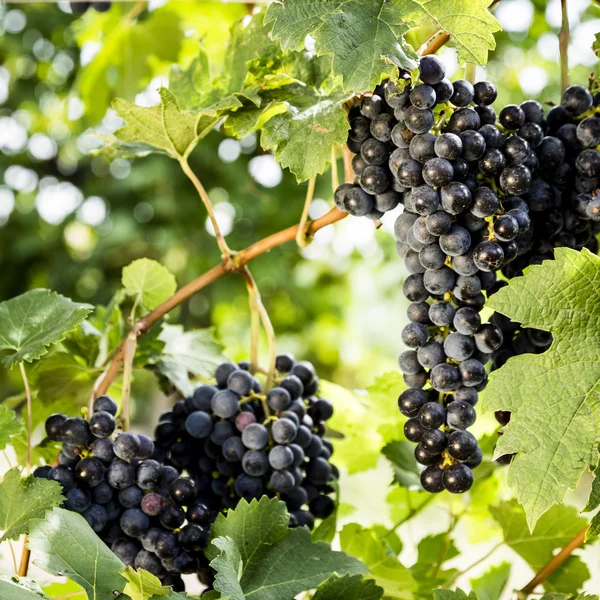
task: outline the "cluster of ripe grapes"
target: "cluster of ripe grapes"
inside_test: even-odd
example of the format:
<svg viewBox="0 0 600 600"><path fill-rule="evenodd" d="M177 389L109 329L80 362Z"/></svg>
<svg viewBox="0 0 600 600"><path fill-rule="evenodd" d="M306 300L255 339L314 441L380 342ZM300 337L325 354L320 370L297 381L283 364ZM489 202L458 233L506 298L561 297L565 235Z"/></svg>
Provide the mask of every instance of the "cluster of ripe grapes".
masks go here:
<svg viewBox="0 0 600 600"><path fill-rule="evenodd" d="M249 362L221 364L215 371L216 384L199 386L192 396L175 404L172 410L162 416L155 432L157 455L162 463L186 470L196 483L203 503L215 511L235 507L241 498L249 500L265 495L278 497L285 502L290 514L290 526L314 526L315 518L324 519L334 511L333 484L338 477L338 470L329 461L333 451L332 443L324 438L326 421L334 414L330 401L318 397L319 382L312 363L305 361L296 362L291 354L283 354L276 357L276 385L263 395L260 382L249 372Z"/></svg>
<svg viewBox="0 0 600 600"><path fill-rule="evenodd" d="M156 428L154 441L147 436L128 432L117 432L117 404L109 396L100 396L95 400L89 420L54 413L46 421L47 438L63 443L56 465L36 468L35 476L60 482L65 498L64 508L81 514L99 536L125 564L147 570L178 591L185 590L181 574L196 574L203 584L211 586L213 573L203 552L209 540L210 526L221 510L235 507L241 498L249 500L265 495L282 498L290 513L290 526L314 526L315 520L327 518L336 507L331 495L339 473L329 461L334 448L325 437L325 422L334 414L330 401L318 397L319 380L311 363L304 361L296 362L291 354L281 354L276 359L276 386L263 394L260 382L249 371L249 363L224 363L215 370L216 385L200 385L190 397L176 403L172 410L162 415Z"/></svg>
<svg viewBox="0 0 600 600"><path fill-rule="evenodd" d="M399 409L407 418L405 436L416 444L415 459L426 467L421 476L423 488L431 492L465 493L473 483L472 469L483 459L475 437L465 430L475 422L475 405L487 382L486 363L497 369L513 354L547 349L552 341L549 333L526 329L497 314L485 324L479 315L488 297L507 283L496 276L498 270L507 278L522 274L524 267L552 257L554 248L561 246L597 251L596 233L600 230L600 197L594 196L600 183L600 119L593 115L594 98L586 88L575 85L565 90L561 106L553 107L545 117L543 105L533 100L506 106L497 114L492 105L498 93L492 82L449 81L437 56L425 56L420 61L420 82L413 86L407 73L397 82L389 80L354 105L349 112L349 149L356 154L352 161L356 182L339 186L334 196L337 207L354 215L376 219L401 204L403 209L395 224L396 248L409 273L402 290L409 301L409 323L401 334L407 350L400 355L399 364L408 387L399 398ZM497 414L500 424L506 424L510 415Z"/></svg>
<svg viewBox="0 0 600 600"><path fill-rule="evenodd" d="M155 454L155 444L148 436L122 432L115 435L117 404L109 396L99 396L94 403L94 412L88 421L82 418L69 418L63 414L53 414L46 420L46 432L49 439L63 443L57 465L39 467L34 474L61 483L65 499L64 508L81 514L99 536L125 564L144 569L160 578L163 583L179 591L185 590L180 575L196 573L201 581L207 585L212 583L213 576L203 552L208 540L212 515L210 509L198 500L198 490L193 479L181 476L179 471L171 466L163 465L151 457Z"/></svg>
<svg viewBox="0 0 600 600"><path fill-rule="evenodd" d="M92 9L98 12L105 12L109 10L111 6L112 2L100 1L71 1L70 6L71 10L74 15L82 15L90 9Z"/></svg>

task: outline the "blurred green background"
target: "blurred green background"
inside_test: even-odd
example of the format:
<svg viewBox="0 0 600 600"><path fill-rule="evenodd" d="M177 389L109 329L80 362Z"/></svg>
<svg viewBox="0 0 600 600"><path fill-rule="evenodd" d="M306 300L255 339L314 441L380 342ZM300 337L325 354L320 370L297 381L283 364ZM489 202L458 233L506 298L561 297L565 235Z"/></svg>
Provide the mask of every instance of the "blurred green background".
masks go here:
<svg viewBox="0 0 600 600"><path fill-rule="evenodd" d="M171 63L187 64L196 53L200 40L218 69L230 25L252 11L252 5L216 2L115 3L106 14L89 10L82 18L72 15L67 2L52 3L0 5L0 299L7 299L34 287L48 287L80 301L106 304L119 286L122 268L136 258L149 257L164 263L183 285L218 262L219 254L200 199L175 162L156 155L133 162L120 159L110 163L87 154L97 143L90 130L113 131L118 121L109 108L111 98L123 97L148 106L158 100L156 89L165 83ZM405 273L395 254L392 228L395 215L387 214L379 231L366 219L347 219L320 232L311 246L302 250L292 242L256 259L251 266L278 335L278 349L313 360L324 377L351 388L369 385L376 375L394 368L405 312L400 290ZM299 220L306 189L258 148L254 135L236 142L215 131L195 150L190 162L210 194L229 245L238 250ZM477 79L490 78L499 85L498 106L532 97L546 103L559 100L558 37L560 1L502 0L494 8L503 28L487 69L478 68ZM182 306L172 319L192 328L214 325L231 358L245 358L249 350L249 318L246 289L240 276L223 277ZM571 0L569 6L572 31L571 57L572 81L585 82L598 61L591 49L595 31L600 30L600 10L588 1ZM332 205L331 175L319 177L311 216L320 216ZM439 53L454 78L463 77L450 46ZM15 391L9 380L3 379L2 397ZM415 46L432 32L417 32L412 36Z"/></svg>

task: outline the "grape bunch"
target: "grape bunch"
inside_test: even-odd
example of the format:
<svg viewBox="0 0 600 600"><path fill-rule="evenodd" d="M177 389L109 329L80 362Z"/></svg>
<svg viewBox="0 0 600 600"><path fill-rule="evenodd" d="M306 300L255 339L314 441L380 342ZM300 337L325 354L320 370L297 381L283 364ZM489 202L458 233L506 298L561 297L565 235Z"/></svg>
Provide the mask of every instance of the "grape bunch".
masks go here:
<svg viewBox="0 0 600 600"><path fill-rule="evenodd" d="M495 276L499 270L506 279L522 274L524 267L552 257L554 248L561 246L598 251L595 235L600 229L600 199L595 197L600 181L600 119L590 113L595 101L583 86L572 86L564 92L562 106L553 107L545 118L543 106L534 100L506 106L497 114L492 105L498 93L492 82L448 81L442 63L434 56L424 56L419 65L420 81L412 86L409 73L402 73L398 82L387 81L350 108L348 147L355 154L352 164L356 177L354 183L341 185L335 192L336 207L353 215L379 219L384 213L404 205L394 227L398 253L409 272L403 286L410 321L401 334L407 350L398 359L408 389L399 397L399 409L407 418L405 437L418 444L414 452L418 462L426 467L421 476L422 486L430 492L466 492L474 482L471 470L483 460L475 438L466 430L475 420L474 407L487 382L486 363L497 369L511 355L533 350L543 352L552 343L550 333L524 329L498 314L485 324L479 315L488 297L507 283ZM504 425L508 416L497 415Z"/></svg>
<svg viewBox="0 0 600 600"><path fill-rule="evenodd" d="M318 397L319 381L312 364L305 361L296 362L292 355L283 354L276 357L276 385L264 394L260 382L249 371L249 362L223 363L215 370L215 385L200 385L190 397L176 403L172 410L162 415L155 431L156 457L160 462L188 472L199 491L199 499L214 512L235 507L241 498L248 500L262 496L277 496L285 502L290 513L290 525L314 527L315 519L327 518L334 511L333 486L338 477L338 470L329 461L333 451L333 445L325 437L325 422L333 415L333 407L328 400Z"/></svg>
<svg viewBox="0 0 600 600"><path fill-rule="evenodd" d="M101 13L108 11L113 3L105 1L71 1L70 6L71 10L74 15L82 15L90 9L94 10Z"/></svg>
<svg viewBox="0 0 600 600"><path fill-rule="evenodd" d="M154 443L148 436L122 432L115 434L117 405L109 396L100 396L93 403L94 412L88 421L82 418L69 418L63 414L53 414L46 420L46 433L50 440L62 442L62 448L56 465L39 467L34 474L61 483L65 499L64 508L81 514L99 536L125 564L144 569L157 576L164 584L173 586L175 590L184 591L184 586L180 575L196 573L202 582L208 585L212 583L212 574L202 550L207 544L212 515L210 509L198 500L198 491L192 479L180 476L180 472L172 466L163 466L152 458L155 451Z"/></svg>

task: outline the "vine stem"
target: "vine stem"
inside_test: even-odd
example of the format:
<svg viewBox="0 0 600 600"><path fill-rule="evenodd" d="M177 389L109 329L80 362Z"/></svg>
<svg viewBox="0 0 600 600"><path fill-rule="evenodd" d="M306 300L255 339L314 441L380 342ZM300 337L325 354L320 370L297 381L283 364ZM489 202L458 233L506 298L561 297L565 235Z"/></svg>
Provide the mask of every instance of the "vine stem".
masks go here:
<svg viewBox="0 0 600 600"><path fill-rule="evenodd" d="M344 176L344 181L351 184L354 178L354 173L352 165L352 154L348 147L344 145L343 150L343 154Z"/></svg>
<svg viewBox="0 0 600 600"><path fill-rule="evenodd" d="M244 266L257 257L276 247L294 239L299 228L297 224L265 238L255 243L238 253L229 260L224 260L214 267L180 289L171 297L135 323L128 335L121 343L112 357L95 391L95 397L105 394L118 374L124 360L124 353L127 338L131 335L138 339L142 336L158 321L166 314L201 290L227 273L240 272ZM348 213L343 212L335 207L323 216L310 222L307 228L308 235L312 235L320 229L347 217Z"/></svg>
<svg viewBox="0 0 600 600"><path fill-rule="evenodd" d="M543 567L518 593L520 598L526 598L529 594L533 593L536 587L542 583L571 556L573 551L583 545L589 525L586 525L566 546Z"/></svg>
<svg viewBox="0 0 600 600"><path fill-rule="evenodd" d="M229 261L235 253L229 248L222 234L217 221L211 201L204 187L199 179L191 168L186 158L182 158L178 161L183 171L190 180L196 189L207 211L213 227L217 241L223 260Z"/></svg>
<svg viewBox="0 0 600 600"><path fill-rule="evenodd" d="M268 360L267 379L265 385L264 392L267 393L270 389L274 379L276 355L275 332L267 311L262 301L258 287L248 268L244 266L242 273L247 285L249 295L254 303L267 336L268 350ZM270 417L270 412L265 398L263 404L266 418Z"/></svg>
<svg viewBox="0 0 600 600"><path fill-rule="evenodd" d="M130 409L131 383L133 364L137 342L137 337L130 333L125 341L123 373L123 387L121 413L122 431L128 431L130 427Z"/></svg>
<svg viewBox="0 0 600 600"><path fill-rule="evenodd" d="M18 577L25 577L27 576L30 559L30 550L27 546L28 541L26 536L23 542L23 548L21 556L21 559L18 572Z"/></svg>
<svg viewBox="0 0 600 600"><path fill-rule="evenodd" d="M419 50L422 56L434 54L450 40L450 35L446 32L442 30L438 30L438 32L434 33L423 45Z"/></svg>
<svg viewBox="0 0 600 600"><path fill-rule="evenodd" d="M313 177L308 180L308 185L298 230L296 236L296 243L300 248L307 247L310 243L307 233L307 229L310 206L313 200L316 180L316 177Z"/></svg>
<svg viewBox="0 0 600 600"><path fill-rule="evenodd" d="M27 441L26 464L26 474L29 475L31 466L31 448L32 426L32 399L28 380L23 362L19 362L19 366L24 385L26 397L27 417Z"/></svg>
<svg viewBox="0 0 600 600"><path fill-rule="evenodd" d="M570 39L570 31L567 7L567 0L561 0L562 24L560 31L558 35L560 56L561 74L561 87L562 93L570 84L570 79L568 59L568 50Z"/></svg>

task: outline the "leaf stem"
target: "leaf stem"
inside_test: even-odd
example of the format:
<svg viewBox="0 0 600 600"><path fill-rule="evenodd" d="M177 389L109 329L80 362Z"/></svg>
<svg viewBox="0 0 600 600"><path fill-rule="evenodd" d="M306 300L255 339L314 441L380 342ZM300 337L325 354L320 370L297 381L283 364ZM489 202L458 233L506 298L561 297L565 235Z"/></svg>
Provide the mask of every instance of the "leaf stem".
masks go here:
<svg viewBox="0 0 600 600"><path fill-rule="evenodd" d="M18 570L16 559L16 555L15 553L13 544L11 540L7 540L8 542L13 564L14 573L17 574Z"/></svg>
<svg viewBox="0 0 600 600"><path fill-rule="evenodd" d="M182 157L178 160L183 171L190 180L196 189L207 211L214 230L216 239L224 261L230 261L232 256L235 254L228 246L218 224L211 201L204 187L199 179L191 168L186 158Z"/></svg>
<svg viewBox="0 0 600 600"><path fill-rule="evenodd" d="M259 367L260 326L260 315L254 287L249 279L245 277L246 287L247 287L251 322L251 341L250 364L250 372L254 374L258 371Z"/></svg>
<svg viewBox="0 0 600 600"><path fill-rule="evenodd" d="M548 577L566 561L571 555L573 551L583 545L589 525L587 525L555 556L532 578L530 582L519 591L519 598L526 598L529 594L533 593L536 587L548 579Z"/></svg>
<svg viewBox="0 0 600 600"><path fill-rule="evenodd" d="M382 538L385 539L394 534L397 529L406 522L411 519L423 510L426 506L432 502L435 497L434 495L428 495L424 502L415 508L411 508L409 512L392 526Z"/></svg>
<svg viewBox="0 0 600 600"><path fill-rule="evenodd" d="M130 408L131 382L133 363L137 342L137 336L130 334L125 341L123 372L123 389L122 396L121 419L123 431L128 431L130 427Z"/></svg>
<svg viewBox="0 0 600 600"><path fill-rule="evenodd" d="M257 257L276 247L294 239L300 225L295 225L265 238L240 251L231 261L223 261L180 289L171 297L145 316L137 321L128 335L133 335L138 339L142 336L158 321L166 314L187 300L199 291L229 272L239 272L244 266ZM124 352L126 339L121 342L97 387L95 391L96 397L105 394L118 374L124 359ZM308 234L312 235L321 228L347 217L348 213L343 212L334 207L325 215L309 223Z"/></svg>
<svg viewBox="0 0 600 600"><path fill-rule="evenodd" d="M246 281L250 296L252 296L267 336L268 352L269 357L268 362L267 378L264 389L264 394L269 391L273 382L275 370L276 351L275 342L275 332L267 311L262 301L258 287L248 268L245 266L241 273ZM263 403L266 418L270 417L270 412L265 398Z"/></svg>
<svg viewBox="0 0 600 600"><path fill-rule="evenodd" d="M331 173L332 193L334 193L339 185L339 177L338 173L337 162L336 148L334 145L332 148L331 169Z"/></svg>
<svg viewBox="0 0 600 600"><path fill-rule="evenodd" d="M26 464L26 474L29 475L31 467L31 449L32 427L32 399L28 380L23 362L19 362L19 366L24 385L26 397L27 419L27 441Z"/></svg>
<svg viewBox="0 0 600 600"><path fill-rule="evenodd" d="M308 182L308 185L298 230L296 236L296 243L300 248L307 247L310 243L307 233L307 229L309 213L309 209L313 199L316 181L316 177L311 177Z"/></svg>
<svg viewBox="0 0 600 600"><path fill-rule="evenodd" d="M558 35L560 56L561 76L561 90L563 93L570 84L570 78L568 58L568 51L570 39L570 30L567 7L567 0L561 0L562 24L560 31Z"/></svg>
<svg viewBox="0 0 600 600"><path fill-rule="evenodd" d="M351 183L354 179L354 171L352 165L352 154L348 147L344 145L343 150L344 177L345 183Z"/></svg>
<svg viewBox="0 0 600 600"><path fill-rule="evenodd" d="M472 63L467 63L465 67L465 79L471 83L474 84L476 80L476 65Z"/></svg>

